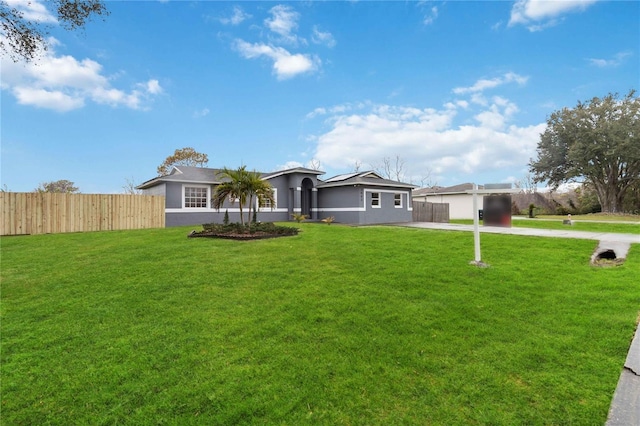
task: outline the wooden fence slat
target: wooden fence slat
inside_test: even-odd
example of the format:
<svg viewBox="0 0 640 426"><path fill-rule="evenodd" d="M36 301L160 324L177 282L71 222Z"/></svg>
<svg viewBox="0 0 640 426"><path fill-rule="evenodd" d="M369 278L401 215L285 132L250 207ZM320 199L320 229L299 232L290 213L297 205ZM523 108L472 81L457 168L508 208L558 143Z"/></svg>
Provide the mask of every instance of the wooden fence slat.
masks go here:
<svg viewBox="0 0 640 426"><path fill-rule="evenodd" d="M72 194L50 193L22 193L0 192L0 235L15 235L113 230L160 228L165 227L165 196L109 194Z"/></svg>
<svg viewBox="0 0 640 426"><path fill-rule="evenodd" d="M413 209L412 218L413 222L436 222L445 223L449 222L449 203L433 203L412 201L412 208Z"/></svg>

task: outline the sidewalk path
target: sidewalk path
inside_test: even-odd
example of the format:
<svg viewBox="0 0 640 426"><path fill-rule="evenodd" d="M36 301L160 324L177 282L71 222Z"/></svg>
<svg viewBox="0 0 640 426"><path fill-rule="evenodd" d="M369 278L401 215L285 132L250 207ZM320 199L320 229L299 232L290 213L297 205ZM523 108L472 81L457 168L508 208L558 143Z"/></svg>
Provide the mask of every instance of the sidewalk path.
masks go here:
<svg viewBox="0 0 640 426"><path fill-rule="evenodd" d="M611 403L606 426L621 426L640 425L640 336L636 329L616 390ZM631 244L640 244L640 235L636 234L604 233L567 230L551 230L513 227L509 228L480 226L480 233L490 233L545 237L585 239L600 241L599 248L614 248L619 257L626 257L626 252ZM473 232L474 226L470 225L441 223L412 222L397 225L408 227L443 230Z"/></svg>

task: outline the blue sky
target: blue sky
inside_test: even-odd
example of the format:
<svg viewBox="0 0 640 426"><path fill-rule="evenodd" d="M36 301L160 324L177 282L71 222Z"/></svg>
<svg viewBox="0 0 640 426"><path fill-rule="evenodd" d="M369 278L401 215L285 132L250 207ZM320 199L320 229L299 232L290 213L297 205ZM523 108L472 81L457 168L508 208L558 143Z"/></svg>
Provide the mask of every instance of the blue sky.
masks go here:
<svg viewBox="0 0 640 426"><path fill-rule="evenodd" d="M51 24L51 48L33 64L14 63L3 56L1 74L1 185L12 191L33 191L41 182L69 179L85 193L119 193L129 179L139 183L155 176L157 166L176 149L189 146L209 155L209 167L236 167L242 164L263 172L316 163L329 176L352 171L358 163L362 171L380 166L385 159L401 158L404 181L445 186L466 182L506 182L523 179L549 113L610 92L625 94L631 89L640 89L640 3L635 1L423 1L281 2L143 1L106 2L111 16L91 22L83 32L66 32L59 27L42 2L11 2L35 18Z"/></svg>

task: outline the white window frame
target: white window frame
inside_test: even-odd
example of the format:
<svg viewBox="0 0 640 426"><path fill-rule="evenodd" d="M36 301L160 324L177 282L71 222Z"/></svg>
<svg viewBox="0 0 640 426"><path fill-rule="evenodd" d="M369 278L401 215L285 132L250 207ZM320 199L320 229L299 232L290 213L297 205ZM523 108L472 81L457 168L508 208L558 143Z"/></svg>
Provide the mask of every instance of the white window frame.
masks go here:
<svg viewBox="0 0 640 426"><path fill-rule="evenodd" d="M402 193L394 193L394 204L395 208L403 208L403 198ZM399 204L397 204L398 198L396 197L399 197Z"/></svg>
<svg viewBox="0 0 640 426"><path fill-rule="evenodd" d="M260 207L259 205L259 201L256 197L256 206L258 207L258 211L261 212L266 212L275 211L277 208L277 188L272 188L273 196L273 202L271 206L267 207L266 206Z"/></svg>
<svg viewBox="0 0 640 426"><path fill-rule="evenodd" d="M207 185L189 184L183 184L182 189L182 208L190 211L201 210L209 210L211 203L211 187ZM186 205L186 200L187 188L191 188L204 189L206 190L205 207L191 207Z"/></svg>
<svg viewBox="0 0 640 426"><path fill-rule="evenodd" d="M374 208L381 208L381 192L371 192L371 207ZM374 204L374 200L377 200L377 204ZM377 196L375 197L374 198L374 193Z"/></svg>

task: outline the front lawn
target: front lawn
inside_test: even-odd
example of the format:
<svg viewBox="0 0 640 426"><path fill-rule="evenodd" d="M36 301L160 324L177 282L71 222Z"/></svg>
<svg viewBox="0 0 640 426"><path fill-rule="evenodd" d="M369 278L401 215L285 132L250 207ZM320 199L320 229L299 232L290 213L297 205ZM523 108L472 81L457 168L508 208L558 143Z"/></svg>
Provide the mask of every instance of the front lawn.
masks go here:
<svg viewBox="0 0 640 426"><path fill-rule="evenodd" d="M192 228L30 236L1 238L1 366L2 424L421 424L445 425L464 424L603 424L634 331L640 302L640 245L633 245L623 266L605 269L589 267L589 258L596 244L592 241L493 235L482 236L482 253L490 268L480 269L467 264L473 257L473 234L392 227L351 227L302 223L300 235L277 239L236 241L185 237Z"/></svg>

